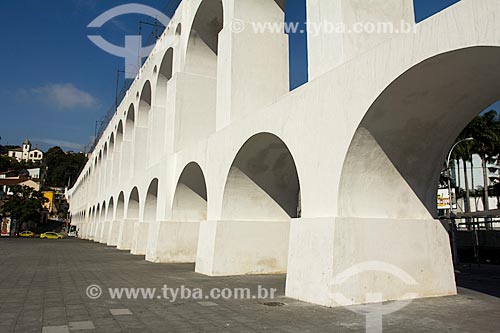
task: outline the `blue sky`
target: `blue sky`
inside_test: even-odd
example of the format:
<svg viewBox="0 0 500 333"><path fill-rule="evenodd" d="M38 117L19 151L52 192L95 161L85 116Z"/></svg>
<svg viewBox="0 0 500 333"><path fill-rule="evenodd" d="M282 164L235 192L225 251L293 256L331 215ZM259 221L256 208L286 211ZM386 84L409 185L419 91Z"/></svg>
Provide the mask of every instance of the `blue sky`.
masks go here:
<svg viewBox="0 0 500 333"><path fill-rule="evenodd" d="M17 0L0 2L0 28L2 32L3 46L0 55L3 78L0 82L0 94L2 105L0 128L0 144L21 144L23 139L28 138L43 151L57 144L66 150L80 150L92 140L96 121L102 118L114 103L116 72L124 66L123 59L107 54L88 40L87 35L94 34L101 35L112 44L124 45L124 35L137 35L139 28L139 20L152 21L148 17L137 15L126 15L114 19L98 29L90 29L86 26L99 15L109 9L127 2L112 0L73 0L57 1ZM307 52L305 35L291 36L291 86L295 87L307 81ZM459 0L415 0L416 20L421 20ZM305 16L305 0L288 0L287 21L303 21ZM149 5L164 12L171 11L178 0L150 0L138 0L133 2ZM148 41L152 27L144 26L142 30L143 40Z"/></svg>

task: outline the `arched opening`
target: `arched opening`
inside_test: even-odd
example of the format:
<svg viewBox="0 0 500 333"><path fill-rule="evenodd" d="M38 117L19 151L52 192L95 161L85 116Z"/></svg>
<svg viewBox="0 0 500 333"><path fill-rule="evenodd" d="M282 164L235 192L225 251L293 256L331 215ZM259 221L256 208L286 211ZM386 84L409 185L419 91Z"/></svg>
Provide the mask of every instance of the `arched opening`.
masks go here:
<svg viewBox="0 0 500 333"><path fill-rule="evenodd" d="M147 191L144 206L143 216L141 221L136 221L134 228L134 237L132 246L131 253L137 255L146 255L147 250L148 248L150 225L156 221L157 209L158 184L158 179L154 178L151 182Z"/></svg>
<svg viewBox="0 0 500 333"><path fill-rule="evenodd" d="M124 214L125 208L124 203L124 192L120 192L117 202L117 204L115 216L115 220L120 221L124 218Z"/></svg>
<svg viewBox="0 0 500 333"><path fill-rule="evenodd" d="M139 193L137 187L134 187L131 192L129 198L126 210L126 215L121 228L121 238L118 243L118 249L127 250L131 250L134 233L134 227L136 222L137 224L139 217Z"/></svg>
<svg viewBox="0 0 500 333"><path fill-rule="evenodd" d="M104 229L102 235L101 242L104 243L108 243L109 241L109 236L111 231L113 218L114 216L114 199L115 198L111 197L108 202L109 202L104 220Z"/></svg>
<svg viewBox="0 0 500 333"><path fill-rule="evenodd" d="M125 139L130 142L133 138L135 126L135 109L133 104L130 104L126 117L125 130Z"/></svg>
<svg viewBox="0 0 500 333"><path fill-rule="evenodd" d="M93 224L91 230L91 240L95 240L96 238L97 233L97 229L99 225L100 213L101 213L100 204L96 204L98 205L94 208L93 215Z"/></svg>
<svg viewBox="0 0 500 333"><path fill-rule="evenodd" d="M217 62L219 34L223 27L223 5L221 0L203 0L197 11L191 30L188 45L186 57L186 72L193 74L210 77L215 79L217 76Z"/></svg>
<svg viewBox="0 0 500 333"><path fill-rule="evenodd" d="M178 150L215 132L217 87L217 72L219 33L223 27L223 6L221 0L203 0L197 11L192 25L187 48L184 72L177 80L178 90L187 91L189 94L184 94L182 104L176 111L175 147Z"/></svg>
<svg viewBox="0 0 500 333"><path fill-rule="evenodd" d="M116 144L114 145L113 154L113 159L111 177L113 184L117 184L119 180L121 169L121 156L124 133L123 126L123 122L120 120L117 127L115 136L116 140Z"/></svg>
<svg viewBox="0 0 500 333"><path fill-rule="evenodd" d="M123 123L121 120L118 124L116 132L116 144L120 146L123 140L123 136L124 132L123 127Z"/></svg>
<svg viewBox="0 0 500 333"><path fill-rule="evenodd" d="M108 142L106 142L104 146L103 153L102 176L101 174L101 183L103 186L103 187L107 186L108 182L109 175L108 168Z"/></svg>
<svg viewBox="0 0 500 333"><path fill-rule="evenodd" d="M105 221L111 221L113 220L114 208L114 200L112 196L109 200L109 204L106 213Z"/></svg>
<svg viewBox="0 0 500 333"><path fill-rule="evenodd" d="M344 163L339 194L339 216L358 217L404 219L424 219L436 217L437 213L436 193L441 170L445 159L454 141L463 129L475 116L500 98L500 94L495 84L497 71L500 67L500 47L473 47L445 53L426 60L410 69L395 80L377 99L370 108L361 122L353 138Z"/></svg>
<svg viewBox="0 0 500 333"><path fill-rule="evenodd" d="M173 73L173 48L169 48L166 52L163 58L160 68L157 81L156 96L156 105L159 107L164 107L167 102L167 84L172 77Z"/></svg>
<svg viewBox="0 0 500 333"><path fill-rule="evenodd" d="M225 187L222 214L222 219L235 220L280 221L287 221L291 218L300 217L300 188L298 176L294 160L286 145L277 136L267 133L261 133L250 138L239 151L230 169Z"/></svg>
<svg viewBox="0 0 500 333"><path fill-rule="evenodd" d="M150 82L146 81L141 92L138 110L138 119L135 130L134 153L135 169L139 170L145 167L148 162L148 138L150 131L149 125L151 110L151 101L152 95Z"/></svg>
<svg viewBox="0 0 500 333"><path fill-rule="evenodd" d="M186 166L179 179L176 189L173 202L172 211L172 219L176 221L203 221L207 219L207 192L205 178L200 166L196 162L192 162Z"/></svg>
<svg viewBox="0 0 500 333"><path fill-rule="evenodd" d="M170 130L165 130L165 128L170 128L170 124L166 124L174 117L168 116L171 114L167 105L169 85L169 83L173 75L173 60L174 52L173 48L169 48L164 55L160 67L158 75L155 96L155 105L153 115L152 127L149 136L149 150L148 154L152 164L157 163L168 147L171 147L171 141L173 137ZM172 101L169 106L176 105ZM176 100L173 96L171 100Z"/></svg>
<svg viewBox="0 0 500 333"><path fill-rule="evenodd" d="M142 127L148 127L149 113L149 112L151 108L151 100L152 96L151 85L149 81L146 81L143 87L140 97L138 112L138 121L137 126Z"/></svg>
<svg viewBox="0 0 500 333"><path fill-rule="evenodd" d="M95 240L97 242L101 242L102 240L104 230L105 226L105 219L107 212L107 207L106 202L103 202L101 208L100 215L99 213L99 218Z"/></svg>
<svg viewBox="0 0 500 333"><path fill-rule="evenodd" d="M108 157L108 143L106 142L104 146L103 154L104 162L106 162Z"/></svg>
<svg viewBox="0 0 500 333"><path fill-rule="evenodd" d="M158 185L159 184L158 179L155 178L150 184L150 185L147 192L145 205L144 212L144 216L143 220L146 222L156 222L157 207Z"/></svg>
<svg viewBox="0 0 500 333"><path fill-rule="evenodd" d="M120 192L116 204L116 209L114 214L114 218L111 222L110 233L108 243L108 245L114 246L118 245L119 236L121 228L122 223L124 218L125 205L125 201L124 192Z"/></svg>
<svg viewBox="0 0 500 333"><path fill-rule="evenodd" d="M115 136L114 132L112 132L110 137L109 144L109 152L111 155L114 151L115 141Z"/></svg>
<svg viewBox="0 0 500 333"><path fill-rule="evenodd" d="M269 133L260 133L250 138L242 147L236 156L228 174L224 192L222 210L222 221L224 232L217 241L225 242L229 249L215 255L215 271L227 274L244 274L283 273L287 271L290 219L300 217L301 212L300 187L298 174L294 159L286 144L278 137Z"/></svg>
<svg viewBox="0 0 500 333"><path fill-rule="evenodd" d="M197 163L191 161L183 170L179 177L174 196L172 206L172 216L171 221L161 224L160 237L157 247L157 254L160 261L167 262L179 262L190 263L195 262L197 257L199 232L200 224L207 219L207 192L205 178L201 168Z"/></svg>
<svg viewBox="0 0 500 333"><path fill-rule="evenodd" d="M356 129L346 155L341 175L338 196L338 217L335 221L336 242L341 254L349 253L348 261L340 255L335 257L335 263L339 268L354 262L363 262L375 259L394 265L410 274L419 284L410 289L422 297L426 295L446 295L455 294L456 290L449 235L437 218L437 191L439 179L446 158L453 143L464 127L477 115L500 98L500 92L496 86L497 74L500 69L500 47L472 47L439 54L410 68L393 81L378 97L369 108ZM375 290L384 292L384 300L399 299L405 289L392 288L373 279L369 273L363 281L367 290ZM354 302L362 303L364 295L355 295ZM351 284L342 288L354 288Z"/></svg>
<svg viewBox="0 0 500 333"><path fill-rule="evenodd" d="M181 38L180 37L182 33L182 25L183 24L179 23L176 28L175 34L177 38Z"/></svg>

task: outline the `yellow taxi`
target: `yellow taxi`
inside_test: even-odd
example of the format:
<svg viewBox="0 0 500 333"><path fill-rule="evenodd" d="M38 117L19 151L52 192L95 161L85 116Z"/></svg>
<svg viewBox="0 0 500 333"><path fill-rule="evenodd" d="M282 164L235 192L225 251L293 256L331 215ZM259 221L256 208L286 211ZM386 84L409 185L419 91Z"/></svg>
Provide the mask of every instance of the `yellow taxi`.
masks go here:
<svg viewBox="0 0 500 333"><path fill-rule="evenodd" d="M36 235L31 231L25 230L27 231L23 231L18 234L19 237L33 238Z"/></svg>
<svg viewBox="0 0 500 333"><path fill-rule="evenodd" d="M55 232L45 232L40 235L40 239L62 239L63 237L63 236Z"/></svg>

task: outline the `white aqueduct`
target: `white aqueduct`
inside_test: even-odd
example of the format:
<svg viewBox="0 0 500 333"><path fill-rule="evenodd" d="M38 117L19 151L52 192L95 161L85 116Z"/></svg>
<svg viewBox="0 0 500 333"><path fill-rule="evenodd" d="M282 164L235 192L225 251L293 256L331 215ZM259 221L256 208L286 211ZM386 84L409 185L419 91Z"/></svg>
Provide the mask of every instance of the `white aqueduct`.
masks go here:
<svg viewBox="0 0 500 333"><path fill-rule="evenodd" d="M383 293L383 300L450 295L456 292L448 235L436 217L436 189L444 158L457 135L478 112L499 99L500 49L500 0L464 0L416 25L412 0L307 0L307 18L309 23L369 21L410 22L417 27L413 34L354 34L310 33L308 37L309 83L289 92L288 35L273 32L255 33L250 22L283 22L285 0L184 0L126 95L74 187L67 192L73 219L82 237L132 252L156 263L195 263L196 272L211 276L286 273L286 294L290 297L327 306L340 305L336 295L342 294L353 304L373 301L365 297L370 290ZM247 24L243 32L232 30L234 22Z"/></svg>

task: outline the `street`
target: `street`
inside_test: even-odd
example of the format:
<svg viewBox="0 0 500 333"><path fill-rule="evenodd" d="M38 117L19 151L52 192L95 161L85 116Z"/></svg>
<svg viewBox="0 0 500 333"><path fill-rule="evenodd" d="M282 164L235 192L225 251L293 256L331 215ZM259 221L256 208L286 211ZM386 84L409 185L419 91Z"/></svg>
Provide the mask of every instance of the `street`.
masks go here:
<svg viewBox="0 0 500 333"><path fill-rule="evenodd" d="M93 332L260 332L264 331L281 332L307 332L366 331L365 316L355 313L356 308L327 308L306 303L284 297L285 275L223 277L213 278L194 273L194 264L155 264L146 262L143 257L133 255L96 243L75 239L54 240L24 239L0 239L0 332L65 332L72 331ZM419 331L498 332L500 328L500 298L491 295L498 295L498 274L499 270L491 268L486 283L490 283L486 290L490 295L467 289L459 288L459 296L416 300L402 309L383 318L384 332ZM107 288L161 288L165 285L171 288L198 288L204 291L211 289L249 288L253 291L262 288L277 289L275 300L251 299L166 299L156 295L153 299L112 299ZM484 279L474 277L475 270L469 270L464 280L469 288L475 288L474 284L485 284ZM92 300L87 294L90 285L97 285L104 291L101 297ZM374 310L381 305L373 305Z"/></svg>

